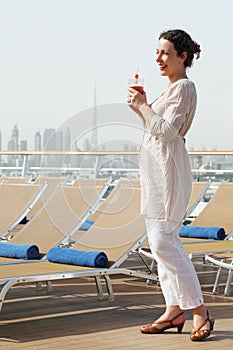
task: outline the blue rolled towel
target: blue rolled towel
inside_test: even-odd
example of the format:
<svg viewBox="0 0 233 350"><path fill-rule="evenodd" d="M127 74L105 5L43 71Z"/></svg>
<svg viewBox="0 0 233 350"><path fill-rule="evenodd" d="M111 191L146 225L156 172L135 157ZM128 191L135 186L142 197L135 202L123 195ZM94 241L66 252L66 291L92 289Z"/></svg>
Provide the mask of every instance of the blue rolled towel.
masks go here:
<svg viewBox="0 0 233 350"><path fill-rule="evenodd" d="M88 220L87 220L81 225L80 230L85 231L87 231L94 223L94 221Z"/></svg>
<svg viewBox="0 0 233 350"><path fill-rule="evenodd" d="M0 256L4 257L22 259L34 260L39 259L39 250L37 246L36 245L28 244L19 244L7 243L3 242L1 243L0 244Z"/></svg>
<svg viewBox="0 0 233 350"><path fill-rule="evenodd" d="M108 261L108 257L107 256L104 252L96 251L87 251L77 250L69 248L54 247L49 250L47 255L47 259L51 262L80 266L93 267L98 267L102 268L107 266Z"/></svg>
<svg viewBox="0 0 233 350"><path fill-rule="evenodd" d="M218 227L200 227L187 225L183 225L181 230L179 234L181 236L179 237L197 238L210 239L219 240L223 240L226 236L224 228Z"/></svg>

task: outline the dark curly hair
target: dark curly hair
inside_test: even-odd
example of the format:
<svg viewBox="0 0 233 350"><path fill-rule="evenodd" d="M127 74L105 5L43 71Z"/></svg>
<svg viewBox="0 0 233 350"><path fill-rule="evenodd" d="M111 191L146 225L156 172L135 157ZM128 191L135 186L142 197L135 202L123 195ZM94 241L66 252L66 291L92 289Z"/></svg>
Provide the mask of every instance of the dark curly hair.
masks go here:
<svg viewBox="0 0 233 350"><path fill-rule="evenodd" d="M176 30L170 30L162 32L159 36L159 40L162 38L167 40L173 43L174 47L177 52L178 56L182 56L181 55L185 50L188 54L188 55L184 63L185 68L186 67L191 67L193 62L194 55L195 55L197 60L200 56L200 52L201 52L200 46L197 42L193 41L189 34L184 31L179 29L174 29Z"/></svg>

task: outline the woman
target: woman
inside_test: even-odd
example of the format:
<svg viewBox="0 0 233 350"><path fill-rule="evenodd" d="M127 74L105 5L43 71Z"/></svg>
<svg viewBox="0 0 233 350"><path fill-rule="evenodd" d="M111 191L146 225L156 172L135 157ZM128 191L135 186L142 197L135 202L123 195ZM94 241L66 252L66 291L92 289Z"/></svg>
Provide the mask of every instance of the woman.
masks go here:
<svg viewBox="0 0 233 350"><path fill-rule="evenodd" d="M156 59L161 75L168 77L168 87L152 104L148 104L145 91L141 94L133 88L128 88L128 104L138 115L142 120L145 130L140 155L141 182L142 192L141 205L142 213L145 217L149 243L154 258L157 262L159 279L166 304L166 309L162 316L151 324L140 327L142 333L161 333L168 328L176 328L181 334L185 321L183 310L192 309L193 319L193 327L190 337L191 341L199 341L208 337L213 329L214 322L210 317L204 304L200 286L193 264L185 252L179 238L179 233L191 192L192 180L189 157L185 147L185 136L191 125L195 113L197 97L194 83L188 79L186 72L187 67L191 67L194 56L199 59L201 48L184 30L171 30L160 33L156 55Z"/></svg>

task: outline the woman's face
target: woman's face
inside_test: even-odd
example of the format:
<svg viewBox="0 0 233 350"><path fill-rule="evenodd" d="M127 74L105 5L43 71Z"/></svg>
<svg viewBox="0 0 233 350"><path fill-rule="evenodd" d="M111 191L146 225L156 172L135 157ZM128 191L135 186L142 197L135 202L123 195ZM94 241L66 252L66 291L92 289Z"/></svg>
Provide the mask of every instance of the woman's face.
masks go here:
<svg viewBox="0 0 233 350"><path fill-rule="evenodd" d="M172 79L174 77L178 76L180 72L185 71L184 62L187 56L187 53L185 52L180 56L177 55L177 52L174 47L173 43L168 40L161 38L158 42L158 46L156 52L156 62L158 65L160 72L161 76L167 76Z"/></svg>

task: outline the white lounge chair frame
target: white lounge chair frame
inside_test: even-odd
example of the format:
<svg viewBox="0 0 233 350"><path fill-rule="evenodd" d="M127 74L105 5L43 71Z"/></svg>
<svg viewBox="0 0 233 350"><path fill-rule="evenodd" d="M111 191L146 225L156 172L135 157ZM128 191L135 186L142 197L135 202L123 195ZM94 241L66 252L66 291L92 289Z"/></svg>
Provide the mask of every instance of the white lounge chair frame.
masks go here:
<svg viewBox="0 0 233 350"><path fill-rule="evenodd" d="M230 296L231 290L231 285L233 277L233 253L232 253L230 254L229 254L224 257L220 257L220 258L210 255L206 255L205 257L206 261L207 261L213 264L218 267L218 268L213 289L213 293L216 294L218 293L220 278L221 270L223 269L227 269L228 271L227 279L224 291L224 295L229 296Z"/></svg>

